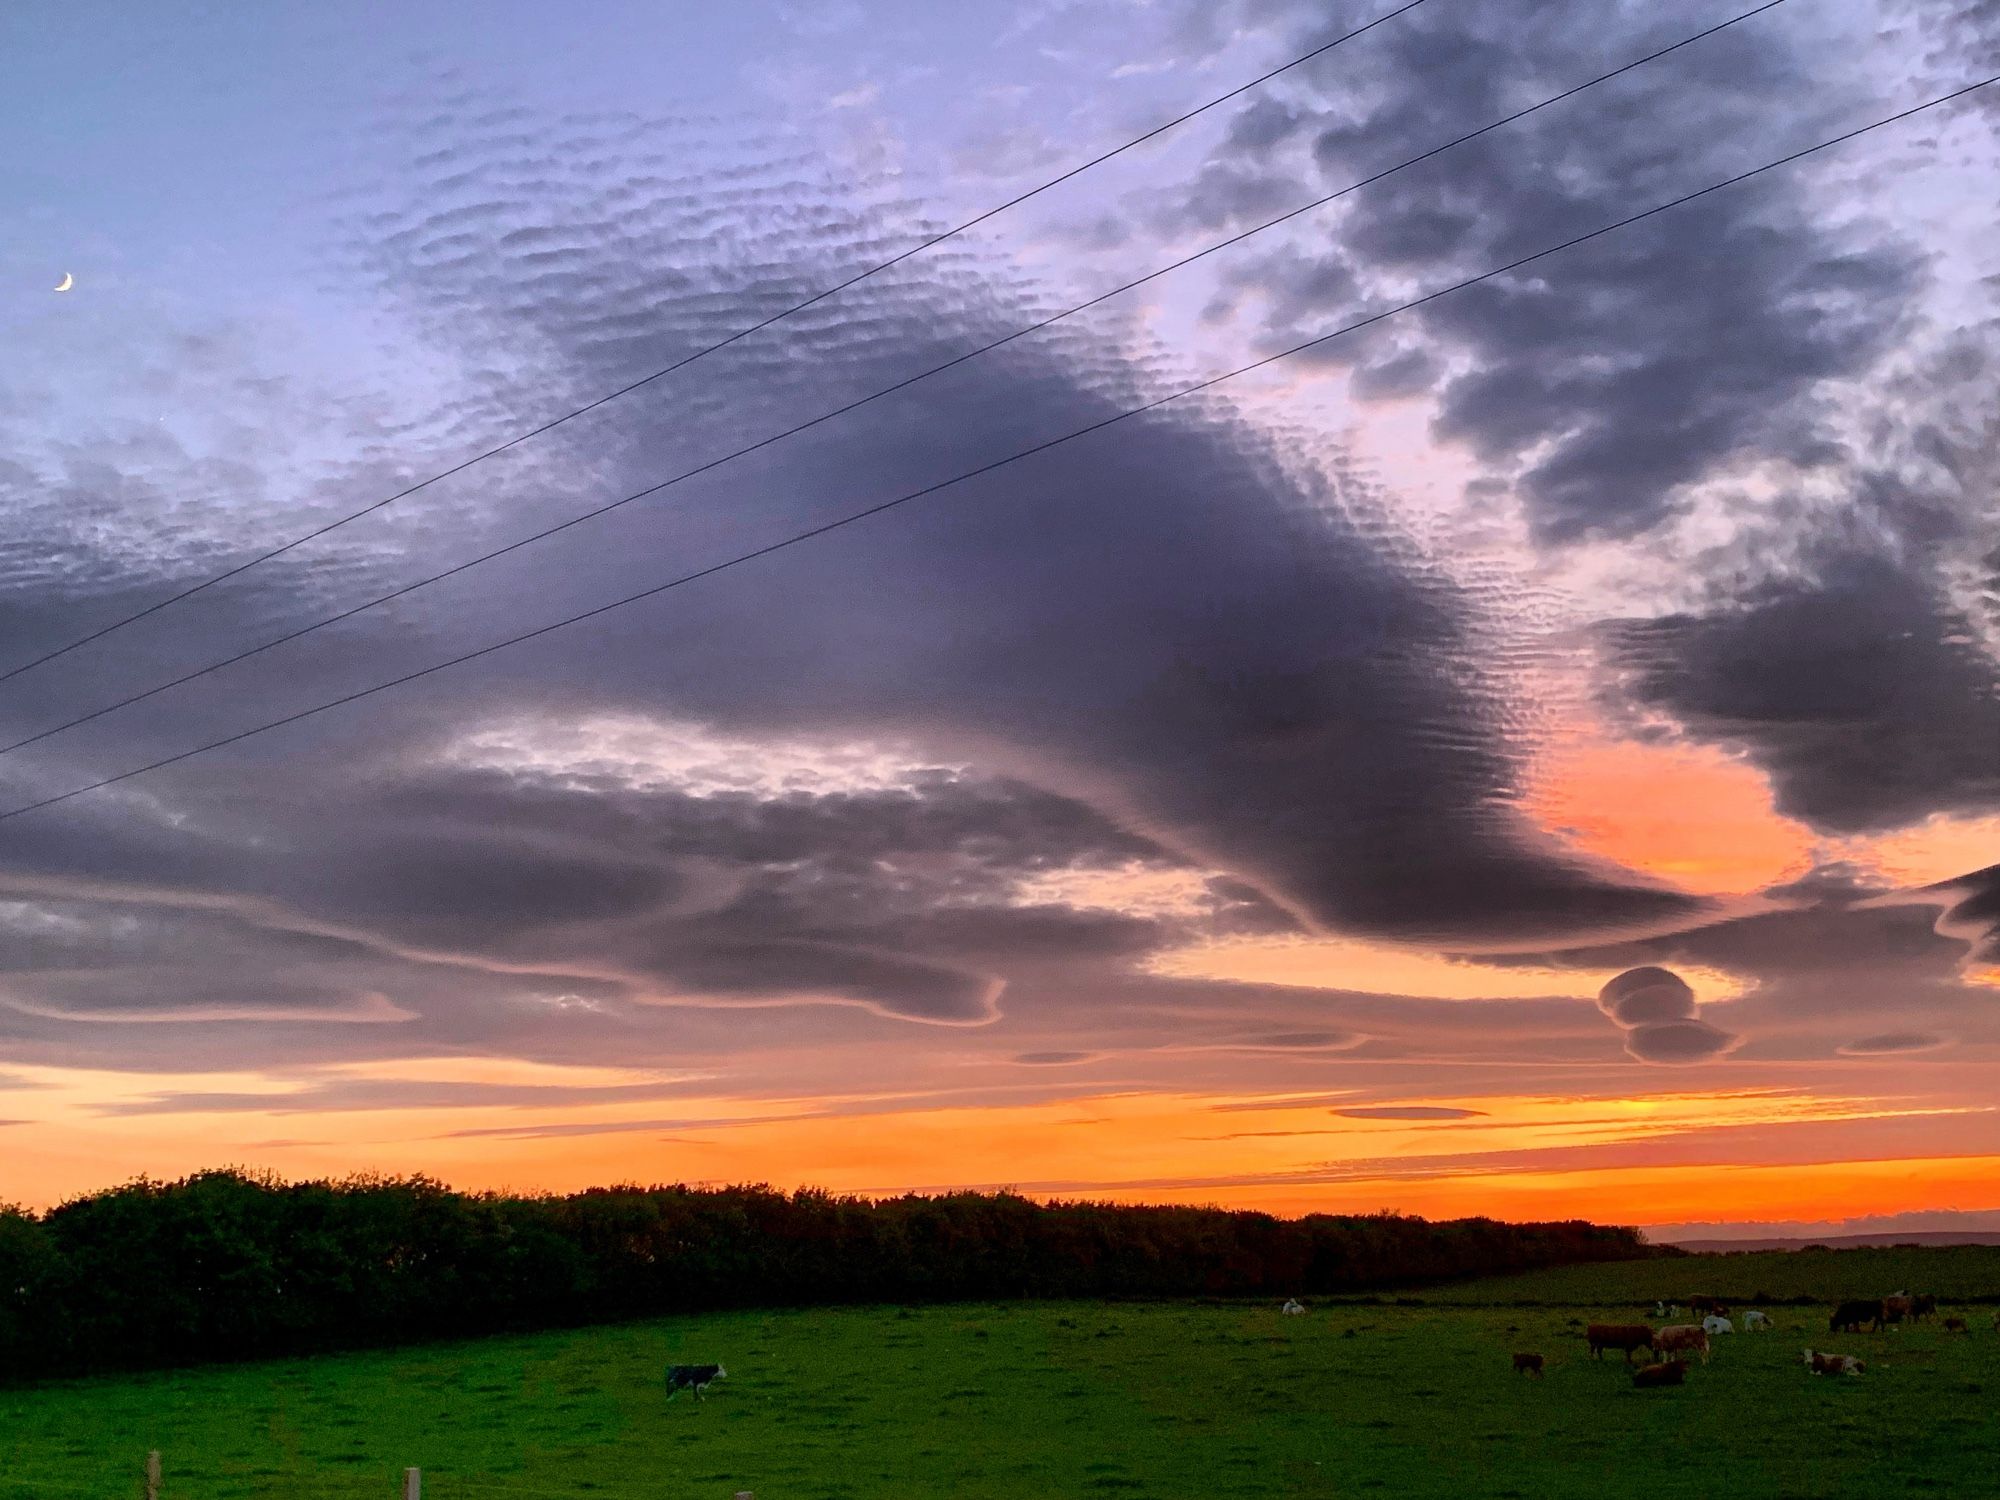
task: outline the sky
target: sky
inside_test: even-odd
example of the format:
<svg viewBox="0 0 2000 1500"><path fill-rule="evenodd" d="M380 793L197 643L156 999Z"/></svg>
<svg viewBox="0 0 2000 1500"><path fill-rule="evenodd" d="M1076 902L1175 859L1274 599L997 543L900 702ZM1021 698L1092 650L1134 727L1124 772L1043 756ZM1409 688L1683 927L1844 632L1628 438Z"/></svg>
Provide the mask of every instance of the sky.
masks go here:
<svg viewBox="0 0 2000 1500"><path fill-rule="evenodd" d="M2000 258L2000 84L1545 256L1540 252L2000 72L2000 15L1972 0L1568 1L1052 0L970 8L870 0L694 6L50 4L20 0L0 19L0 759L0 1200L39 1206L131 1178L234 1164L296 1176L422 1171L468 1189L745 1181L870 1193L962 1187L1277 1210L1590 1218L1652 1227L1989 1224L2000 1207ZM1365 32L989 219L658 379L645 379L1360 26ZM259 728L679 578L671 589L271 729ZM641 490L632 502L325 626L319 623ZM420 483L414 492L135 621L135 613ZM1400 164L1581 84L1582 92L1403 168ZM640 380L630 392L463 469L464 462Z"/></svg>

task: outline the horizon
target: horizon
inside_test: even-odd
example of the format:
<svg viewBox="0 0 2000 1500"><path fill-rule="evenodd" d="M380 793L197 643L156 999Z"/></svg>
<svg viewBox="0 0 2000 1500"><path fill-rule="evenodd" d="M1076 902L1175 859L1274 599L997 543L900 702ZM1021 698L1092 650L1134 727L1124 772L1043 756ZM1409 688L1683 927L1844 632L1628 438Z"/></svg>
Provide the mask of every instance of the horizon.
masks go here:
<svg viewBox="0 0 2000 1500"><path fill-rule="evenodd" d="M231 1162L293 1178L425 1173L459 1188L563 1192L617 1180L762 1183L868 1195L966 1188L1264 1210L1599 1222L1690 1238L2000 1227L2000 472L1999 85L1877 125L2000 71L2000 21L1980 6L1881 0L1611 7L1167 0L963 8L770 0L683 15L619 0L584 28L520 0L384 15L296 6L242 14L26 2L0 17L0 91L30 142L0 162L0 197L23 206L0 268L0 1201L30 1205ZM725 464L704 467L1392 167L1337 201ZM318 630L319 622L694 469L684 482ZM1867 133L1457 291L1444 289L1866 126ZM1358 27L1365 31L1066 181L1059 175ZM797 313L785 309L1052 180L1048 190ZM713 353L433 484L430 478L727 339ZM685 576L686 585L438 671L431 666ZM1665 48L1663 55L1404 170L1403 161ZM1113 415L1353 325L1314 348L1107 425Z"/></svg>

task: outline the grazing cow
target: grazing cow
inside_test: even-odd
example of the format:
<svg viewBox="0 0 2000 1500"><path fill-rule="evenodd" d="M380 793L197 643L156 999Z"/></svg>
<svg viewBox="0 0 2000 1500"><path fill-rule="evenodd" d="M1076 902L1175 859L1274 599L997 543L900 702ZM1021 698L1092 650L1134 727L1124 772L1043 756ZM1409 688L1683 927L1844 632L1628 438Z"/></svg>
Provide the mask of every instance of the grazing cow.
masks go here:
<svg viewBox="0 0 2000 1500"><path fill-rule="evenodd" d="M1899 1325L1911 1315L1914 1305L1914 1299L1908 1295L1899 1293L1882 1299L1883 1321L1890 1326Z"/></svg>
<svg viewBox="0 0 2000 1500"><path fill-rule="evenodd" d="M1633 1382L1636 1387L1647 1388L1684 1385L1688 1366L1684 1358L1646 1365L1633 1372Z"/></svg>
<svg viewBox="0 0 2000 1500"><path fill-rule="evenodd" d="M669 1392L668 1400L672 1400L683 1390L692 1390L699 1400L705 1400L704 1389L715 1380L726 1377L726 1370L718 1364L688 1365L676 1364L667 1367L665 1379Z"/></svg>
<svg viewBox="0 0 2000 1500"><path fill-rule="evenodd" d="M1285 1315L1303 1315L1307 1310L1303 1303L1295 1299L1287 1299L1280 1311Z"/></svg>
<svg viewBox="0 0 2000 1500"><path fill-rule="evenodd" d="M1541 1353L1523 1352L1516 1352L1512 1354L1513 1369L1518 1373L1532 1375L1539 1378L1543 1375L1544 1357Z"/></svg>
<svg viewBox="0 0 2000 1500"><path fill-rule="evenodd" d="M1912 1321L1918 1321L1937 1315L1937 1300L1934 1294L1921 1294L1911 1297L1910 1317Z"/></svg>
<svg viewBox="0 0 2000 1500"><path fill-rule="evenodd" d="M1743 1315L1743 1331L1769 1331L1773 1325L1771 1318L1761 1310L1751 1309Z"/></svg>
<svg viewBox="0 0 2000 1500"><path fill-rule="evenodd" d="M1863 1323L1871 1323L1874 1330L1880 1331L1884 1324L1884 1299L1849 1299L1840 1303L1830 1318L1829 1331L1836 1332L1846 1331L1859 1332Z"/></svg>
<svg viewBox="0 0 2000 1500"><path fill-rule="evenodd" d="M1711 1314L1703 1318L1701 1326L1705 1333L1712 1335L1727 1334L1735 1332L1733 1326L1728 1318L1715 1314Z"/></svg>
<svg viewBox="0 0 2000 1500"><path fill-rule="evenodd" d="M1809 1348L1804 1351L1804 1362L1813 1375L1829 1374L1857 1376L1865 1372L1865 1363L1858 1358L1815 1351Z"/></svg>
<svg viewBox="0 0 2000 1500"><path fill-rule="evenodd" d="M1629 1365L1633 1351L1642 1348L1654 1350L1654 1335L1652 1329L1645 1325L1602 1324L1593 1323L1587 1326L1586 1337L1593 1358L1599 1358L1603 1349L1614 1349L1622 1351Z"/></svg>
<svg viewBox="0 0 2000 1500"><path fill-rule="evenodd" d="M1968 1325L1964 1319L1956 1316L1944 1318L1942 1326L1945 1333L1951 1333L1964 1334L1968 1332Z"/></svg>
<svg viewBox="0 0 2000 1500"><path fill-rule="evenodd" d="M1730 1308L1720 1299L1706 1295L1690 1296L1688 1305L1690 1313L1703 1314L1726 1315Z"/></svg>
<svg viewBox="0 0 2000 1500"><path fill-rule="evenodd" d="M1709 1333L1701 1325L1673 1325L1658 1331L1653 1344L1654 1353L1659 1356L1698 1353L1704 1365L1709 1361L1710 1347Z"/></svg>

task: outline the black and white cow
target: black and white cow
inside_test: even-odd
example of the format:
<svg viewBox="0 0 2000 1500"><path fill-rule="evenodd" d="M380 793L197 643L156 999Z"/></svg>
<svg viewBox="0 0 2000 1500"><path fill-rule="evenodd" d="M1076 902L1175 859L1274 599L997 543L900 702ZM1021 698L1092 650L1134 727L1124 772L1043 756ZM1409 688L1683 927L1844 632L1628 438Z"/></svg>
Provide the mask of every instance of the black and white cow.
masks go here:
<svg viewBox="0 0 2000 1500"><path fill-rule="evenodd" d="M692 1390L699 1400L706 1399L703 1395L705 1388L715 1380L726 1377L726 1370L718 1364L702 1364L698 1365L676 1364L667 1368L665 1377L670 1401L683 1390Z"/></svg>

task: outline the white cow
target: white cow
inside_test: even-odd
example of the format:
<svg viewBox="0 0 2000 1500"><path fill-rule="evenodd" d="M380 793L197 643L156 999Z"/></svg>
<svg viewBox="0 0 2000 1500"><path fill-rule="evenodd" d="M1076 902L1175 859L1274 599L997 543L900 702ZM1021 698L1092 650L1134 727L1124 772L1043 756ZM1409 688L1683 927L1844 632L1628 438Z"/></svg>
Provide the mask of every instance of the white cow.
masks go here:
<svg viewBox="0 0 2000 1500"><path fill-rule="evenodd" d="M1710 1335L1729 1334L1735 1331L1728 1317L1712 1314L1704 1317L1701 1325L1704 1332Z"/></svg>
<svg viewBox="0 0 2000 1500"><path fill-rule="evenodd" d="M1281 1312L1285 1315L1302 1315L1307 1311L1306 1306L1296 1299L1288 1298L1281 1308Z"/></svg>
<svg viewBox="0 0 2000 1500"><path fill-rule="evenodd" d="M1743 1313L1743 1331L1769 1331L1773 1326L1771 1318L1760 1310L1753 1309Z"/></svg>

